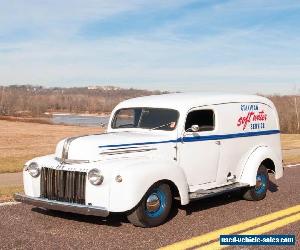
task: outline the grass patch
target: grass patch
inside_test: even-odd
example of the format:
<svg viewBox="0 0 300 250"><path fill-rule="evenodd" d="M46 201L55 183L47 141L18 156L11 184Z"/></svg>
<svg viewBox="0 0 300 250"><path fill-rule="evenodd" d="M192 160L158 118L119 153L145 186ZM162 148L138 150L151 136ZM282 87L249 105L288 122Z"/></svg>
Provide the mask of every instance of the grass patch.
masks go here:
<svg viewBox="0 0 300 250"><path fill-rule="evenodd" d="M295 164L300 162L300 149L299 149L295 151L283 151L283 158L284 164Z"/></svg>
<svg viewBox="0 0 300 250"><path fill-rule="evenodd" d="M284 164L290 164L299 163L300 161L300 134L282 134L281 136L281 140L283 152L283 156Z"/></svg>
<svg viewBox="0 0 300 250"><path fill-rule="evenodd" d="M296 148L300 148L300 134L282 134L281 137L282 149L289 149Z"/></svg>
<svg viewBox="0 0 300 250"><path fill-rule="evenodd" d="M25 162L35 157L54 153L56 145L60 140L67 137L80 135L100 133L103 132L103 128L73 126L53 125L33 123L10 121L0 120L0 173L17 172L21 171Z"/></svg>
<svg viewBox="0 0 300 250"><path fill-rule="evenodd" d="M14 201L13 197L14 193L18 193L23 192L23 186L9 186L7 187L0 187L0 202Z"/></svg>
<svg viewBox="0 0 300 250"><path fill-rule="evenodd" d="M27 161L30 159L34 158L34 155L30 155L32 156L16 157L0 157L0 174L3 173L8 173L21 172L26 161Z"/></svg>

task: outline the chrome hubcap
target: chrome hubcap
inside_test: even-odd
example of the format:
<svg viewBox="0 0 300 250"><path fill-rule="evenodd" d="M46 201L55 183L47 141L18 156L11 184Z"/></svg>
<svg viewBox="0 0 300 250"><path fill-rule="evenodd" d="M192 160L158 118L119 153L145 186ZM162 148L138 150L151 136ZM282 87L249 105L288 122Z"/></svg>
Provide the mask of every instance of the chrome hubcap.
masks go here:
<svg viewBox="0 0 300 250"><path fill-rule="evenodd" d="M156 195L158 194L151 194L147 199L146 203L146 207L149 212L153 212L157 211L160 207L160 201L158 196Z"/></svg>

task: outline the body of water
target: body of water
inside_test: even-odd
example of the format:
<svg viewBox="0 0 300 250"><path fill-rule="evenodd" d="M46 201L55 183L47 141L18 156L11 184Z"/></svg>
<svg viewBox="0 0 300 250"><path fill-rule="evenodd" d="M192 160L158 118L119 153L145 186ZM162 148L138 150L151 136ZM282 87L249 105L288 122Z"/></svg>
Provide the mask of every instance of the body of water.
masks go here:
<svg viewBox="0 0 300 250"><path fill-rule="evenodd" d="M98 116L94 116L74 115L56 115L54 114L51 120L54 124L65 124L72 125L85 126L100 127L102 123L103 124L107 125L109 120L109 116L104 116L102 117Z"/></svg>

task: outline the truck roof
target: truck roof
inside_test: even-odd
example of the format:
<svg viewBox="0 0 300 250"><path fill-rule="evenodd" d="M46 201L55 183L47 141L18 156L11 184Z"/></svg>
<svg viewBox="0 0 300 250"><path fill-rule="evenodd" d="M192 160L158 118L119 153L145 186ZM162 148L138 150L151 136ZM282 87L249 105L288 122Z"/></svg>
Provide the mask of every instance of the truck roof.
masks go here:
<svg viewBox="0 0 300 250"><path fill-rule="evenodd" d="M190 109L194 107L202 106L207 105L231 103L263 103L273 108L275 107L272 102L268 99L264 97L256 95L233 94L221 93L195 92L190 93L175 93L158 95L154 95L134 98L122 102L115 108L117 109L129 107L155 107L175 109L181 111Z"/></svg>

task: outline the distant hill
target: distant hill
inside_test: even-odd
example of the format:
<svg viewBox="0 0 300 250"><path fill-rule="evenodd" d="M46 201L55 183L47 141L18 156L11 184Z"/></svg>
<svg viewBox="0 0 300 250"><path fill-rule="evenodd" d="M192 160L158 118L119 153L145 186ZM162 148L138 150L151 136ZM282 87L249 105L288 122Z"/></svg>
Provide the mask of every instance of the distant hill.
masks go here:
<svg viewBox="0 0 300 250"><path fill-rule="evenodd" d="M42 116L47 112L93 113L110 113L115 106L121 101L135 97L166 93L166 92L135 89L132 88L126 89L113 86L97 86L81 87L63 88L57 87L49 88L45 88L41 86L23 85L11 85L9 86L0 86L0 115L21 116Z"/></svg>

